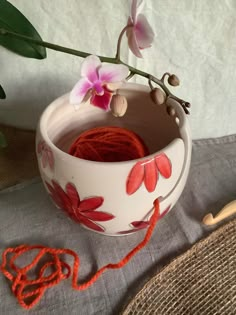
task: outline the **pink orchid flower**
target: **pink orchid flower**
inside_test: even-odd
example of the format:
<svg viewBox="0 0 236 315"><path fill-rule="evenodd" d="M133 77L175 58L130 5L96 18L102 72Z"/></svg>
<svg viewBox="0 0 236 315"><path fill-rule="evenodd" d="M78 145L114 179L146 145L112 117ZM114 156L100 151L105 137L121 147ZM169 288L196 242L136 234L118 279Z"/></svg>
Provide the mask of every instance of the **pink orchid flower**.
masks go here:
<svg viewBox="0 0 236 315"><path fill-rule="evenodd" d="M112 97L114 90L118 88L122 83L128 75L129 71L128 67L124 65L110 64L102 63L98 57L94 55L91 55L86 58L82 64L81 71L81 75L82 77L74 87L70 94L70 103L75 105L79 105L85 97L90 96L90 103L104 110L109 110Z"/></svg>
<svg viewBox="0 0 236 315"><path fill-rule="evenodd" d="M131 15L128 20L128 26L129 26L126 32L128 39L128 44L130 49L136 57L142 58L142 55L140 50L143 49L150 47L153 41L154 37L154 33L145 16L144 15L139 13L141 11L142 3L143 5L143 0L132 0L131 9Z"/></svg>

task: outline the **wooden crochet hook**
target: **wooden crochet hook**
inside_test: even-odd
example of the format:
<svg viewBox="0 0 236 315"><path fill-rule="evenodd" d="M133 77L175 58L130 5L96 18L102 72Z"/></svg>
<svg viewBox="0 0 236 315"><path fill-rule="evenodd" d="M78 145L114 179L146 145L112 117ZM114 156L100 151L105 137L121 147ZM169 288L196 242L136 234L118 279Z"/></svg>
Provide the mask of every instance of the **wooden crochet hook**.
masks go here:
<svg viewBox="0 0 236 315"><path fill-rule="evenodd" d="M203 219L202 222L206 225L212 225L216 224L234 214L236 214L236 200L234 200L226 205L214 218L212 214L212 213L207 214Z"/></svg>

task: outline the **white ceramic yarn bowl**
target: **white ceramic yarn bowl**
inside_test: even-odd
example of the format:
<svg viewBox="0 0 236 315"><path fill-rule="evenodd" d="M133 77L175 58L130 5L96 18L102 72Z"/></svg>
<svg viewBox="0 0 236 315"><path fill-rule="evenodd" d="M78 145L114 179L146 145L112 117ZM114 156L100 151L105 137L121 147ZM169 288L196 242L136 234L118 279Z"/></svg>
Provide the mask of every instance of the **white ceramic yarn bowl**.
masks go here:
<svg viewBox="0 0 236 315"><path fill-rule="evenodd" d="M165 106L155 105L150 98L149 87L137 84L128 83L118 93L125 95L128 101L128 109L124 117L119 118L115 117L109 112L105 112L87 103L81 105L77 110L68 102L68 95L62 96L49 105L42 115L37 129L36 143L39 168L44 185L58 207L64 209L71 218L85 227L103 234L112 236L132 233L148 226L150 218L153 212L153 203L158 197L160 202L160 217L166 214L174 205L181 194L186 182L191 158L191 137L187 117L179 103L171 99L167 101L175 110L176 116L168 116ZM142 138L149 149L150 155L144 158L123 162L95 162L73 157L67 153L70 146L81 132L97 126L117 126L124 127L137 133ZM153 161L157 161L159 157L164 155L172 173L167 176L163 172ZM132 171L138 162L144 170L144 175L131 175ZM154 174L154 184L151 171L146 169L147 164L152 165ZM87 198L99 197L94 199Z"/></svg>

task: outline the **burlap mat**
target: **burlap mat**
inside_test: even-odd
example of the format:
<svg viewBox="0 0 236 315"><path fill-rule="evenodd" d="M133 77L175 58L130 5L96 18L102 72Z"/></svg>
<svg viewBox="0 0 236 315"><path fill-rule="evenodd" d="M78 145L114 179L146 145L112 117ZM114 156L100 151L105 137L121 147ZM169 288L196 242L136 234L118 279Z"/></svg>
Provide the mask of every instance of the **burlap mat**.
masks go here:
<svg viewBox="0 0 236 315"><path fill-rule="evenodd" d="M133 299L122 313L124 315L142 315L151 314L166 315L170 314L177 315L190 315L194 314L209 315L224 315L236 314L236 219L211 234L209 237L199 242L185 253L176 259L150 280L143 288Z"/></svg>
<svg viewBox="0 0 236 315"><path fill-rule="evenodd" d="M0 125L0 130L4 133L8 143L8 147L4 149L0 149L0 190L4 188L9 187L18 183L32 178L39 175L35 151L35 132L22 130L16 128Z"/></svg>

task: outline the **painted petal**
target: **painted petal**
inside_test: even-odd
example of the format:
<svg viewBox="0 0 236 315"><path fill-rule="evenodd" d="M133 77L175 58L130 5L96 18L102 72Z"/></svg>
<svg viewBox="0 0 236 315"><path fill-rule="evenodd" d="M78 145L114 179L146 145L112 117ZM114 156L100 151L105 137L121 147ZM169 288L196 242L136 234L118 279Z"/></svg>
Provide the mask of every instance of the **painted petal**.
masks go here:
<svg viewBox="0 0 236 315"><path fill-rule="evenodd" d="M129 229L131 230L121 231L116 234L121 234L119 235L126 234L130 234L135 232L139 230L137 229Z"/></svg>
<svg viewBox="0 0 236 315"><path fill-rule="evenodd" d="M136 38L135 32L135 28L133 27L132 27L128 29L126 33L128 38L128 45L130 49L135 56L139 58L141 58L143 57L140 51Z"/></svg>
<svg viewBox="0 0 236 315"><path fill-rule="evenodd" d="M83 100L90 88L91 90L92 86L92 82L91 84L87 79L83 78L84 79L79 80L72 90L70 94L70 99L69 99L71 104L80 104Z"/></svg>
<svg viewBox="0 0 236 315"><path fill-rule="evenodd" d="M137 229L142 229L147 228L150 224L150 222L148 221L135 221L130 224Z"/></svg>
<svg viewBox="0 0 236 315"><path fill-rule="evenodd" d="M171 163L167 156L163 153L155 157L155 161L158 169L161 175L165 178L169 178L171 176L172 172L172 168Z"/></svg>
<svg viewBox="0 0 236 315"><path fill-rule="evenodd" d="M57 195L54 189L49 183L45 181L47 187L50 193L50 195L51 197L59 208L63 208L63 204L61 200L59 195Z"/></svg>
<svg viewBox="0 0 236 315"><path fill-rule="evenodd" d="M117 82L123 81L128 75L129 74L129 70L127 66L123 65L109 64L105 64L103 63L101 68L99 70L99 78L102 82L106 83Z"/></svg>
<svg viewBox="0 0 236 315"><path fill-rule="evenodd" d="M53 194L54 193L54 189L49 183L45 181L45 183L50 193Z"/></svg>
<svg viewBox="0 0 236 315"><path fill-rule="evenodd" d="M47 153L48 152L44 151L42 153L42 165L44 169L47 165L47 161L48 163L47 158Z"/></svg>
<svg viewBox="0 0 236 315"><path fill-rule="evenodd" d="M144 165L142 165L146 162L141 161L143 162L137 162L131 170L128 176L126 186L126 191L128 195L130 195L136 192L141 185L144 178Z"/></svg>
<svg viewBox="0 0 236 315"><path fill-rule="evenodd" d="M79 220L80 223L86 226L91 229L96 231L103 232L105 231L105 229L97 224L91 221L85 217L80 215Z"/></svg>
<svg viewBox="0 0 236 315"><path fill-rule="evenodd" d="M48 148L47 151L47 158L50 168L53 169L54 167L54 157L52 152L50 148Z"/></svg>
<svg viewBox="0 0 236 315"><path fill-rule="evenodd" d="M143 14L139 14L135 26L134 30L137 43L139 48L142 49L150 47L153 41L154 37L154 33L146 18Z"/></svg>
<svg viewBox="0 0 236 315"><path fill-rule="evenodd" d="M93 198L88 198L81 201L79 207L80 212L84 212L97 209L99 207L102 205L104 200L103 197L91 197Z"/></svg>
<svg viewBox="0 0 236 315"><path fill-rule="evenodd" d="M38 144L37 148L37 152L40 154L41 153L43 149L43 144L44 146L43 141L40 141Z"/></svg>
<svg viewBox="0 0 236 315"><path fill-rule="evenodd" d="M148 192L152 192L155 190L158 178L157 168L154 159L150 159L152 160L147 161L144 166L145 170L144 181L144 183Z"/></svg>
<svg viewBox="0 0 236 315"><path fill-rule="evenodd" d="M95 211L91 210L89 211L83 212L83 216L85 216L89 219L96 221L108 221L114 219L115 217L111 214L99 211Z"/></svg>
<svg viewBox="0 0 236 315"><path fill-rule="evenodd" d="M98 69L101 65L101 61L100 60L97 56L93 55L89 55L91 56L86 57L82 64L81 69L81 76L86 78L92 83L98 80Z"/></svg>
<svg viewBox="0 0 236 315"><path fill-rule="evenodd" d="M69 183L66 186L66 192L70 200L73 207L73 208L77 208L78 207L80 203L80 199L77 191L73 184Z"/></svg>
<svg viewBox="0 0 236 315"><path fill-rule="evenodd" d="M53 200L59 208L64 210L65 208L63 201L62 201L58 195L54 192L54 193L50 195Z"/></svg>
<svg viewBox="0 0 236 315"><path fill-rule="evenodd" d="M104 94L102 95L96 95L96 94L91 97L90 102L92 104L95 106L100 108L106 111L108 111L110 109L110 105L112 97L112 93L104 89Z"/></svg>
<svg viewBox="0 0 236 315"><path fill-rule="evenodd" d="M71 202L67 195L58 183L56 183L53 179L52 181L53 187L55 191L55 193L59 196L62 201L64 206L62 207L66 210L70 210L71 208L72 203Z"/></svg>

